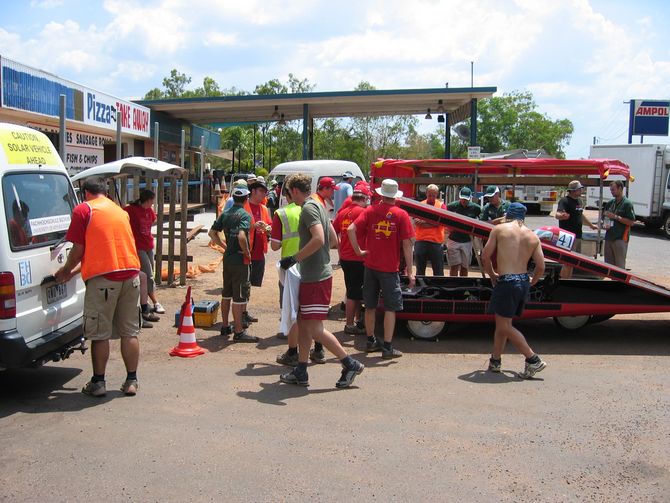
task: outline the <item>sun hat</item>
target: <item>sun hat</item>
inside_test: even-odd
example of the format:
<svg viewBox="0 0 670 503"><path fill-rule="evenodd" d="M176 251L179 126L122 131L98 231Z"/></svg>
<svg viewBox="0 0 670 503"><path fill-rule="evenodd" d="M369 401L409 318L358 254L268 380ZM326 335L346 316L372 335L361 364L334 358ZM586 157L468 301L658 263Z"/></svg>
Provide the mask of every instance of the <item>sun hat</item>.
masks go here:
<svg viewBox="0 0 670 503"><path fill-rule="evenodd" d="M247 181L244 179L239 179L235 181L233 185L235 187L242 187L246 188L247 186Z"/></svg>
<svg viewBox="0 0 670 503"><path fill-rule="evenodd" d="M525 220L525 216L528 209L522 204L517 202L514 202L509 205L505 215L507 219L516 220Z"/></svg>
<svg viewBox="0 0 670 503"><path fill-rule="evenodd" d="M459 199L464 199L470 201L472 198L472 193L471 189L467 187L462 187L459 193Z"/></svg>
<svg viewBox="0 0 670 503"><path fill-rule="evenodd" d="M495 186L488 186L485 193L483 197L488 198L492 197L496 194L500 194L500 190L499 187Z"/></svg>
<svg viewBox="0 0 670 503"><path fill-rule="evenodd" d="M396 180L390 179L384 179L380 185L382 186L375 189L378 194L384 197L391 198L397 198L403 196L403 192L398 189L398 184Z"/></svg>
<svg viewBox="0 0 670 503"><path fill-rule="evenodd" d="M319 185L317 186L321 189L322 188L333 188L334 190L338 190L340 189L336 184L334 179L330 177L324 177L319 180Z"/></svg>
<svg viewBox="0 0 670 503"><path fill-rule="evenodd" d="M580 182L579 180L572 180L568 185L567 190L570 191L575 191L580 189L584 187L583 186Z"/></svg>

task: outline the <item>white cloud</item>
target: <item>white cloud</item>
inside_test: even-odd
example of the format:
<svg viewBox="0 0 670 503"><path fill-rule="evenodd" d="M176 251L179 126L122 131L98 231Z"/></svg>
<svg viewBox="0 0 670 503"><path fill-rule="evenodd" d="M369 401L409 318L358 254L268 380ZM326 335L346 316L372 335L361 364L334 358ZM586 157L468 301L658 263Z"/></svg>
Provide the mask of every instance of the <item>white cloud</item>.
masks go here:
<svg viewBox="0 0 670 503"><path fill-rule="evenodd" d="M32 0L29 5L33 8L52 9L63 5L63 0L46 0L40 1Z"/></svg>
<svg viewBox="0 0 670 503"><path fill-rule="evenodd" d="M215 32L209 32L205 34L203 40L203 44L207 47L229 46L233 46L238 44L238 38L236 34L225 33Z"/></svg>

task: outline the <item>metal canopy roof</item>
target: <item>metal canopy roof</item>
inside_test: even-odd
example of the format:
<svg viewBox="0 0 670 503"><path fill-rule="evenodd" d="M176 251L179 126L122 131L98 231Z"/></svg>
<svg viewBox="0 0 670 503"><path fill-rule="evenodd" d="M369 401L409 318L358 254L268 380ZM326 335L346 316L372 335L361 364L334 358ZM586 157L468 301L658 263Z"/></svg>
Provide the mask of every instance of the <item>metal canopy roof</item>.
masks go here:
<svg viewBox="0 0 670 503"><path fill-rule="evenodd" d="M426 114L428 108L434 116L442 112L437 110L441 99L443 110L449 114L449 126L470 118L471 108L471 100L491 97L497 91L496 87L471 88L450 88L325 92L270 95L256 95L188 98L157 100L142 100L137 102L157 112L162 112L179 119L193 123L223 126L229 123L252 123L278 121L272 117L275 109L286 121L304 119L304 106L308 106L308 116L314 118Z"/></svg>

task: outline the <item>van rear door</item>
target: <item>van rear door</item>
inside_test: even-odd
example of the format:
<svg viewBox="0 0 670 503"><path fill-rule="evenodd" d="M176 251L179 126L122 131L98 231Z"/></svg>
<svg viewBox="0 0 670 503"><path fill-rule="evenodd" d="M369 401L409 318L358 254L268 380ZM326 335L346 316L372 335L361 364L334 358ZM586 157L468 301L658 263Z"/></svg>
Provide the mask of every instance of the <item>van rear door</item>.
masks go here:
<svg viewBox="0 0 670 503"><path fill-rule="evenodd" d="M5 251L3 270L13 273L16 292L16 330L29 342L57 330L81 317L85 287L79 275L62 285L56 285L53 275L63 265L72 245L63 241L70 222L72 210L76 204L73 188L65 171L52 169L6 171L1 181L7 235L0 237L4 243L2 247ZM13 328L6 325L12 320L3 320L2 329Z"/></svg>

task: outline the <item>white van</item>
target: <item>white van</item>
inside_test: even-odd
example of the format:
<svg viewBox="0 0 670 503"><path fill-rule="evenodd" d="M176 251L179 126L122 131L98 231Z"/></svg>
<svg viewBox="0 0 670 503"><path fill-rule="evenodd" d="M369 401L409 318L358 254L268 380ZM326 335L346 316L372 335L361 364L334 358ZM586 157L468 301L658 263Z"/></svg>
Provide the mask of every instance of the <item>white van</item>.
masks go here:
<svg viewBox="0 0 670 503"><path fill-rule="evenodd" d="M53 276L65 260L73 244L63 241L69 225L72 211L77 201L69 176L56 150L48 138L41 132L22 126L0 123L0 252L0 370L37 365L66 358L76 349L84 351L83 326L83 310L85 286L79 274L63 285L57 285Z"/></svg>
<svg viewBox="0 0 670 503"><path fill-rule="evenodd" d="M300 161L292 161L278 164L268 175L269 180L275 179L281 185L284 179L290 175L300 173L312 177L311 193L315 193L317 189L319 180L324 177L332 177L338 184L342 179L342 174L348 171L355 175L351 185L354 186L358 181L365 180L364 176L359 166L355 162L340 160L304 160ZM285 199L282 195L280 206L284 206L286 203Z"/></svg>

